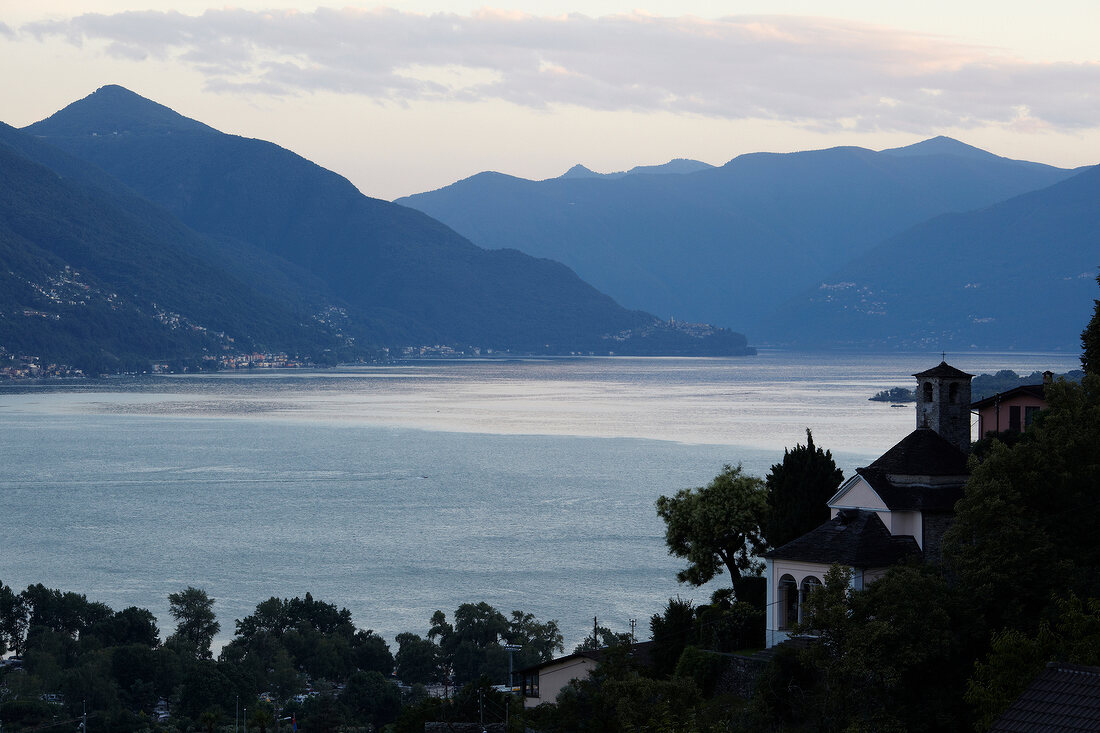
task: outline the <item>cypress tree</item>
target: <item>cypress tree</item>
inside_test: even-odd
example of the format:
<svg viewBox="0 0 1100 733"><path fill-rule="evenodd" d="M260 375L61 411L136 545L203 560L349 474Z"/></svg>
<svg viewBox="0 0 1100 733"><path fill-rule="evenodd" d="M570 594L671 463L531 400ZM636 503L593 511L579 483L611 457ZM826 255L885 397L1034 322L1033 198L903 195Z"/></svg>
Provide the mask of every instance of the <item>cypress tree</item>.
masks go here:
<svg viewBox="0 0 1100 733"><path fill-rule="evenodd" d="M765 526L765 540L771 548L779 547L808 532L829 519L829 511L826 502L836 491L843 480L843 473L836 465L830 452L815 446L811 431L807 429L807 443L785 451L783 461L772 466L766 478L766 495L768 507L768 516Z"/></svg>

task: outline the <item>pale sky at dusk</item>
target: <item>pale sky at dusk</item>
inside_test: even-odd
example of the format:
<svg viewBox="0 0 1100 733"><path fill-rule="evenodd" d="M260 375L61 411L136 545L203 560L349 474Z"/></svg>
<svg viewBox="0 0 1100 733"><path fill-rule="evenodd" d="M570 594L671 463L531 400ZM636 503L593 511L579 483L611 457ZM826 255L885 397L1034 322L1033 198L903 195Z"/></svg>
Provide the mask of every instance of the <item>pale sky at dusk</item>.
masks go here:
<svg viewBox="0 0 1100 733"><path fill-rule="evenodd" d="M921 3L792 0L729 2L504 1L494 4L409 0L377 3L250 0L216 4L202 0L44 0L33 2L0 1L0 78L5 122L22 127L111 82L122 85L226 132L271 140L344 175L368 195L389 198L439 187L486 169L532 178L555 177L577 162L605 172L687 156L718 165L743 152L796 150L840 145L891 148L943 133L1003 155L1069 166L1100 163L1100 1L1054 0L1044 3L929 0Z"/></svg>

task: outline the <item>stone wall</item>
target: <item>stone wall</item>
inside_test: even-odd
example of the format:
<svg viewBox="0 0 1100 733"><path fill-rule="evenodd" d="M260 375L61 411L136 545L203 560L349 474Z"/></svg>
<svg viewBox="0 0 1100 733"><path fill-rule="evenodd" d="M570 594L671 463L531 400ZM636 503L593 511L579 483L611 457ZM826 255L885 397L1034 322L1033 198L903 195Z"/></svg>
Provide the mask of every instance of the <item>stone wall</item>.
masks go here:
<svg viewBox="0 0 1100 733"><path fill-rule="evenodd" d="M746 699L752 696L758 678L768 665L768 659L729 654L731 655L723 655L728 661L726 668L719 677L715 685L715 694L733 694Z"/></svg>
<svg viewBox="0 0 1100 733"><path fill-rule="evenodd" d="M502 723L488 723L484 724L474 723L464 723L456 722L452 723L444 722L426 722L424 725L424 733L505 733L505 725Z"/></svg>
<svg viewBox="0 0 1100 733"><path fill-rule="evenodd" d="M932 564L942 564L942 549L943 535L954 521L953 514L947 513L925 513L922 518L923 524L923 550L925 562Z"/></svg>

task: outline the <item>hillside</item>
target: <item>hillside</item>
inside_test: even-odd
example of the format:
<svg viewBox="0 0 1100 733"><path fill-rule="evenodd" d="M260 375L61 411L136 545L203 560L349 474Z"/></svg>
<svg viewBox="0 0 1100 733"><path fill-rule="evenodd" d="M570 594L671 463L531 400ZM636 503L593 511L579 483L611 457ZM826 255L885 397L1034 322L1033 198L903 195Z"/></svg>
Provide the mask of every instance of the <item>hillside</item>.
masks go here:
<svg viewBox="0 0 1100 733"><path fill-rule="evenodd" d="M203 358L254 350L321 355L328 349L337 349L344 343L330 329L203 259L199 254L212 246L169 214L145 203L101 172L0 123L0 179L4 180L0 201L0 345L8 354L31 354L46 362L66 363L92 372L147 368L151 360L197 365ZM57 167L42 166L42 159Z"/></svg>
<svg viewBox="0 0 1100 733"><path fill-rule="evenodd" d="M887 241L785 304L767 328L802 346L958 349L1075 349L1079 346L1080 314L1088 312L1095 294L1096 267L1100 264L1100 167L1089 168L1062 182L977 211L939 216Z"/></svg>
<svg viewBox="0 0 1100 733"><path fill-rule="evenodd" d="M1073 172L1037 164L1005 159L945 138L897 150L878 152L857 148L838 148L787 154L759 153L739 156L722 167L677 174L600 177L572 175L538 182L485 172L438 190L398 200L446 223L481 246L493 248L516 246L531 254L557 259L628 307L645 309L665 316L739 325L759 339L774 337L756 326L779 304L886 239L938 214L971 210L1063 180Z"/></svg>
<svg viewBox="0 0 1100 733"><path fill-rule="evenodd" d="M559 263L526 255L516 250L485 251L442 224L417 211L364 196L345 179L271 143L224 134L122 88L108 85L24 131L100 168L153 203L170 211L190 228L233 250L226 254L209 254L222 267L244 271L258 252L276 260L283 281L311 280L320 292L345 304L350 314L368 329L360 336L387 346L443 344L546 353L585 351L631 353L636 336L645 331L650 337L636 342L644 352L656 341L672 344L675 352L746 353L745 338L728 331L714 331L703 337L665 326L645 312L626 310ZM243 255L235 243L242 243L253 251ZM631 334L622 341L612 337L625 332Z"/></svg>

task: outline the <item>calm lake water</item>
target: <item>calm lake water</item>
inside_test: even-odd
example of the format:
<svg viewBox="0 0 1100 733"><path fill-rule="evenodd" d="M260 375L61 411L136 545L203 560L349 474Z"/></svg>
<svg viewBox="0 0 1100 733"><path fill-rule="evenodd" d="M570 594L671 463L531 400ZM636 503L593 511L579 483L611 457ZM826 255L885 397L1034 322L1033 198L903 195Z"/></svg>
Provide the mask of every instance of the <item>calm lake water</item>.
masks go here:
<svg viewBox="0 0 1100 733"><path fill-rule="evenodd" d="M711 591L676 584L680 561L667 555L654 503L658 496L706 483L728 462L760 477L812 428L817 445L831 449L846 475L879 455L915 427L914 410L866 400L881 388L913 385L911 374L938 364L939 354L870 355L768 353L739 359L578 359L434 362L311 373L291 372L140 378L39 386L0 386L0 580L18 589L33 583L84 593L117 609L134 604L152 610L168 633L167 595L190 584L214 596L224 642L233 635L233 623L271 595L287 597L305 593L350 608L359 627L372 628L391 641L402 630L425 634L432 611L483 600L507 613L516 608L559 621L569 648L585 635L593 617L619 631L638 618L640 637L648 636L648 620L673 595L705 602ZM1074 354L949 354L950 363L973 373L1079 368Z"/></svg>

